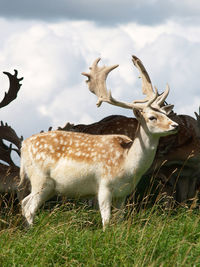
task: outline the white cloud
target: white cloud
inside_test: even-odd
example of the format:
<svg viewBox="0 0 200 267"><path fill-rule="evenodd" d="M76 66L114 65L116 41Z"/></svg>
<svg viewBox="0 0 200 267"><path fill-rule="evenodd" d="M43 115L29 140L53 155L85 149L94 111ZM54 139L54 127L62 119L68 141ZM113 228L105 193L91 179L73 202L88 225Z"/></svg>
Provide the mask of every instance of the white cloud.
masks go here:
<svg viewBox="0 0 200 267"><path fill-rule="evenodd" d="M115 27L101 27L91 22L86 21L56 22L52 23L19 21L12 22L0 19L0 34L1 38L0 51L0 71L12 71L16 67L19 71L19 77L24 76L24 81L17 100L1 110L1 119L7 122L15 128L19 135L23 134L26 137L43 129L47 130L49 126L62 126L68 121L75 123L88 123L112 114L125 114L132 117L132 112L104 104L99 110L95 107L96 97L89 92L85 83L85 77L80 75L81 71L86 71L96 57L102 56L102 64L120 64L119 68L113 71L108 78L108 88L112 88L113 96L122 100L129 101L143 97L141 93L141 84L138 78L138 71L132 66L131 55L134 54L141 58L154 83L160 90L164 88L167 82L170 84L171 90L168 102L174 103L178 112L194 115L193 111L198 109L199 95L198 83L200 54L200 28L195 25L183 25L170 21L159 26L142 26L132 23ZM0 86L2 97L4 89L8 87L6 77L0 76ZM10 29L6 33L5 28Z"/></svg>

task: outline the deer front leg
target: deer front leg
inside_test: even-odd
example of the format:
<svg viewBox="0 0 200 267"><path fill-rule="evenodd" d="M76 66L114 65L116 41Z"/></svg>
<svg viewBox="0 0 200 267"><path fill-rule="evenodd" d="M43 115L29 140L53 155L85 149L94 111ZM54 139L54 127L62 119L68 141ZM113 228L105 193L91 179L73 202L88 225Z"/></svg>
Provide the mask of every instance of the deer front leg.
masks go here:
<svg viewBox="0 0 200 267"><path fill-rule="evenodd" d="M100 185L98 193L98 199L99 207L101 215L103 227L103 231L105 231L106 227L109 223L111 215L111 207L112 195L108 187L109 186L104 185Z"/></svg>
<svg viewBox="0 0 200 267"><path fill-rule="evenodd" d="M114 216L116 221L119 222L121 222L124 218L124 206L126 197L122 196L124 197L115 198L113 201L113 206L115 214Z"/></svg>

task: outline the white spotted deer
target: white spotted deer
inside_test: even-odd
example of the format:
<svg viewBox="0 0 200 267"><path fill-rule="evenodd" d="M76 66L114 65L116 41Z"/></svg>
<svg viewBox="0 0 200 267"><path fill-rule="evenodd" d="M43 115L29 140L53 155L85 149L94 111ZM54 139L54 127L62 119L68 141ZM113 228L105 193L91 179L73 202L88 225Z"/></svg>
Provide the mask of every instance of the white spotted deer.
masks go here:
<svg viewBox="0 0 200 267"><path fill-rule="evenodd" d="M21 182L27 178L31 181L31 192L22 202L22 212L30 226L33 222L36 212L44 202L54 195L59 194L68 196L70 198L75 198L91 196L97 196L104 230L111 218L111 205L121 210L123 206L125 199L134 189L141 177L151 165L155 155L158 143L160 137L176 133L178 129L178 124L168 118L163 109L160 105L166 98L169 92L169 88L159 97L156 90L151 92L146 92L146 99L129 103L118 101L112 97L111 92L108 93L106 87L106 80L107 76L111 70L115 69L118 65L107 67L98 67L99 57L92 65L90 73L82 73L89 78L87 83L91 92L95 93L98 98L97 104L99 107L103 101L113 105L125 108L132 109L139 122L134 141L123 135L92 135L81 133L61 131L52 131L35 135L23 141L21 152L21 166L20 170ZM166 106L164 109L171 108Z"/></svg>

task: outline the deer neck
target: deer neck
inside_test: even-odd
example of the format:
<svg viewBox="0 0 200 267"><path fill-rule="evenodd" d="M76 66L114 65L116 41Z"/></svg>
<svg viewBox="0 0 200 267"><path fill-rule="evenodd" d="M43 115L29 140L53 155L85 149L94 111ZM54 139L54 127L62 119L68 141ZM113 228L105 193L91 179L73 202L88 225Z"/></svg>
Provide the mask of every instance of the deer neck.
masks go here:
<svg viewBox="0 0 200 267"><path fill-rule="evenodd" d="M159 136L154 136L151 134L140 125L137 130L135 138L133 143L128 153L127 158L127 166L128 172L132 173L135 181L137 185L137 183L142 175L149 169L154 159L156 152L159 140Z"/></svg>

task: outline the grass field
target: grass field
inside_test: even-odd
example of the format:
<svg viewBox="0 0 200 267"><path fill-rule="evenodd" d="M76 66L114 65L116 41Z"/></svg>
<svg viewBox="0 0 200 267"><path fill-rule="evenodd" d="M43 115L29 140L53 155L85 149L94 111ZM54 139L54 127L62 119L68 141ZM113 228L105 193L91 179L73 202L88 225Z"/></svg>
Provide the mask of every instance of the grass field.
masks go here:
<svg viewBox="0 0 200 267"><path fill-rule="evenodd" d="M28 229L24 226L24 220L20 213L5 208L1 213L0 220L0 266L141 266L200 266L200 210L185 207L174 210L163 210L161 205L158 203L150 207L143 208L138 211L131 205L127 205L125 220L120 223L112 222L105 232L102 231L101 219L99 211L90 208L81 202L73 203L67 203L49 208L42 208L36 217L35 224L32 228Z"/></svg>

